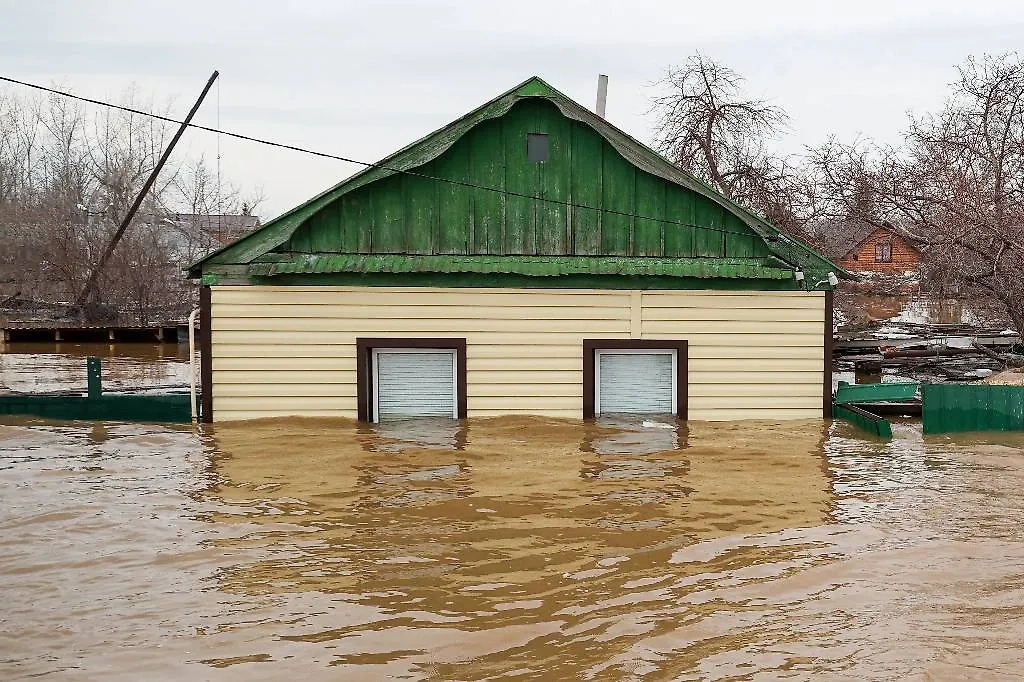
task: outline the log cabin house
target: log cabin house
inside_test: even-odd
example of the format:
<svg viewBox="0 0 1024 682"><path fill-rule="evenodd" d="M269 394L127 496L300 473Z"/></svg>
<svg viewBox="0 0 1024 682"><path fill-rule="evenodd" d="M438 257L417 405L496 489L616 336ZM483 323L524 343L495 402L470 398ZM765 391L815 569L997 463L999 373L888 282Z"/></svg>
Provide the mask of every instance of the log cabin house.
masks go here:
<svg viewBox="0 0 1024 682"><path fill-rule="evenodd" d="M191 277L201 278L202 405L205 422L291 415L347 417L373 422L413 416L465 417L528 414L577 419L612 413L669 414L696 420L801 419L831 414L831 290L844 272L820 254L724 197L535 76L189 267Z"/></svg>
<svg viewBox="0 0 1024 682"><path fill-rule="evenodd" d="M875 225L864 222L851 221L839 224L833 227L829 236L834 245L830 251L837 259L837 264L848 271L881 273L891 275L901 275L905 273L918 273L921 256L920 251L913 241L899 233L892 227Z"/></svg>

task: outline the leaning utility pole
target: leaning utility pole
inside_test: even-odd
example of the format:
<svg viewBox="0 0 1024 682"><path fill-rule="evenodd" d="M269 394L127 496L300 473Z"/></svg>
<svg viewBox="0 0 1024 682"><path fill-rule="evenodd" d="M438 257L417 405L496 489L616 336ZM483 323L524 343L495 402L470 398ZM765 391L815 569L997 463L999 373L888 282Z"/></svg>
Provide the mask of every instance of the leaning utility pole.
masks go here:
<svg viewBox="0 0 1024 682"><path fill-rule="evenodd" d="M123 235L127 229L146 196L169 157L172 151L199 108L213 84L219 75L219 71L214 71L197 100L166 148L113 236L108 244L106 249L95 265L85 285L74 303L80 315L84 315L84 307L89 300L100 274L106 265Z"/></svg>

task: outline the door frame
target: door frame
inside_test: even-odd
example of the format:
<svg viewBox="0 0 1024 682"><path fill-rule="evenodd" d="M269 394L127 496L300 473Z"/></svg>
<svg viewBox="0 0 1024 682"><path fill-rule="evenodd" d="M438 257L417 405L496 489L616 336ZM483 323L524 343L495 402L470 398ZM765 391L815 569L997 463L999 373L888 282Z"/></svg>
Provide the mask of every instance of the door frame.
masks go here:
<svg viewBox="0 0 1024 682"><path fill-rule="evenodd" d="M666 340L652 339L583 339L583 419L591 419L595 418L596 392L596 350L675 350L675 377L674 375L676 416L685 421L688 417L688 344L687 340L670 339Z"/></svg>

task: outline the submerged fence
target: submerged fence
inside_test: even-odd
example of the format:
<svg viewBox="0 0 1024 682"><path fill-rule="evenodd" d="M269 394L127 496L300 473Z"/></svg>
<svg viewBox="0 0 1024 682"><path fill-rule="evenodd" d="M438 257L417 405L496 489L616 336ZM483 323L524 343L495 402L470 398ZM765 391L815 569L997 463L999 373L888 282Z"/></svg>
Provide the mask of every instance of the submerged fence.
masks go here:
<svg viewBox="0 0 1024 682"><path fill-rule="evenodd" d="M86 394L68 393L59 395L31 394L16 394L0 395L0 415L17 415L66 420L90 420L189 423L193 419L190 394L165 393L161 394L111 394L103 392L101 375L102 369L100 357L92 357L87 360L88 389Z"/></svg>
<svg viewBox="0 0 1024 682"><path fill-rule="evenodd" d="M922 386L922 418L923 430L925 434L951 432L1024 430L1024 386L1008 386L981 384L928 384Z"/></svg>

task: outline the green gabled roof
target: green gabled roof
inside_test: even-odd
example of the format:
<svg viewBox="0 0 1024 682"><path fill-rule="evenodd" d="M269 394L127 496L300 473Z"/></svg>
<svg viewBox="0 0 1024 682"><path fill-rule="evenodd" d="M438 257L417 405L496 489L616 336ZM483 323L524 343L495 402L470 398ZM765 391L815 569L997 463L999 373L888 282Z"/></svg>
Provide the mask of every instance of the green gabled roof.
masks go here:
<svg viewBox="0 0 1024 682"><path fill-rule="evenodd" d="M739 218L766 242L769 251L792 268L798 267L809 272L823 273L830 270L845 278L853 277L802 242L785 234L760 217L735 203L670 162L664 157L535 76L527 80L444 127L410 144L308 201L270 221L258 230L190 265L188 269L190 277L199 277L205 264L250 263L286 242L305 221L341 196L373 182L399 173L411 171L439 157L463 136L480 123L503 116L519 101L526 98L542 98L551 102L567 117L589 126L610 144L629 162L641 170L686 188L718 204Z"/></svg>
<svg viewBox="0 0 1024 682"><path fill-rule="evenodd" d="M268 254L248 265L249 275L269 277L294 274L361 273L447 273L512 274L532 276L595 275L628 275L743 279L792 280L792 269L766 258L699 258L551 256L502 256L410 255Z"/></svg>

